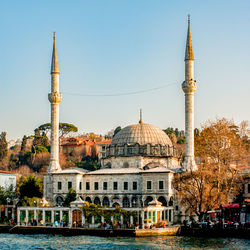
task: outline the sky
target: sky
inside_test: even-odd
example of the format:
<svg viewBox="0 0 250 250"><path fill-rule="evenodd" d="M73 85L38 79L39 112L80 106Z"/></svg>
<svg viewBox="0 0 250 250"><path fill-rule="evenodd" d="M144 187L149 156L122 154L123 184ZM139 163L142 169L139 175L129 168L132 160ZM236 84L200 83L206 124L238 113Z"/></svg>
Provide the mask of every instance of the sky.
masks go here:
<svg viewBox="0 0 250 250"><path fill-rule="evenodd" d="M63 97L60 107L60 121L74 124L78 127L79 133L92 132L104 134L118 126L124 127L139 122L139 108L143 110L143 121L162 128L173 127L184 129L184 94L180 86L184 80L184 58L187 27L187 15L191 14L191 27L195 64L195 76L198 86L195 96L195 127L199 127L208 120L225 117L238 123L243 120L250 120L250 0L244 0L175 1L165 0L70 0L45 0L41 1L27 0L0 0L0 28L1 32L0 47L0 131L7 131L7 139L14 139L33 134L36 127L50 121L50 104L48 100L50 89L50 67L52 51L53 34L55 30L60 72L60 87ZM131 92L141 92L136 94L120 95Z"/></svg>

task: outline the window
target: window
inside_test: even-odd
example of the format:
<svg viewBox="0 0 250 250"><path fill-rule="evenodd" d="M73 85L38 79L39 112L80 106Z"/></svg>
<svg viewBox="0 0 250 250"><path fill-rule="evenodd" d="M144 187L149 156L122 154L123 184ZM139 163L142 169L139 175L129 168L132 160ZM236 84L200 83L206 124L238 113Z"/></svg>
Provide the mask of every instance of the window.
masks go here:
<svg viewBox="0 0 250 250"><path fill-rule="evenodd" d="M82 190L82 182L79 182L79 190Z"/></svg>
<svg viewBox="0 0 250 250"><path fill-rule="evenodd" d="M147 219L147 211L144 211L144 219Z"/></svg>
<svg viewBox="0 0 250 250"><path fill-rule="evenodd" d="M162 190L164 189L164 182L163 181L159 181L159 189Z"/></svg>
<svg viewBox="0 0 250 250"><path fill-rule="evenodd" d="M151 212L148 212L148 217L151 221Z"/></svg>
<svg viewBox="0 0 250 250"><path fill-rule="evenodd" d="M153 222L155 222L155 211L153 211Z"/></svg>
<svg viewBox="0 0 250 250"><path fill-rule="evenodd" d="M99 189L99 184L98 186L99 183L98 182L94 182L94 189L97 190Z"/></svg>
<svg viewBox="0 0 250 250"><path fill-rule="evenodd" d="M58 182L58 190L61 190L62 188L62 182Z"/></svg>
<svg viewBox="0 0 250 250"><path fill-rule="evenodd" d="M72 188L72 182L68 182L68 189Z"/></svg>
<svg viewBox="0 0 250 250"><path fill-rule="evenodd" d="M250 184L248 184L248 193L250 193Z"/></svg>
<svg viewBox="0 0 250 250"><path fill-rule="evenodd" d="M128 182L124 182L124 190L128 190Z"/></svg>
<svg viewBox="0 0 250 250"><path fill-rule="evenodd" d="M117 190L118 188L118 182L113 182L113 190Z"/></svg>
<svg viewBox="0 0 250 250"><path fill-rule="evenodd" d="M152 182L151 181L147 181L147 189L150 190L151 190L152 186Z"/></svg>
<svg viewBox="0 0 250 250"><path fill-rule="evenodd" d="M103 182L103 190L107 190L107 182Z"/></svg>
<svg viewBox="0 0 250 250"><path fill-rule="evenodd" d="M133 182L133 190L137 190L137 182Z"/></svg>
<svg viewBox="0 0 250 250"><path fill-rule="evenodd" d="M179 209L178 205L177 207L176 205L175 210L178 211Z"/></svg>
<svg viewBox="0 0 250 250"><path fill-rule="evenodd" d="M86 190L90 190L90 182L86 182Z"/></svg>

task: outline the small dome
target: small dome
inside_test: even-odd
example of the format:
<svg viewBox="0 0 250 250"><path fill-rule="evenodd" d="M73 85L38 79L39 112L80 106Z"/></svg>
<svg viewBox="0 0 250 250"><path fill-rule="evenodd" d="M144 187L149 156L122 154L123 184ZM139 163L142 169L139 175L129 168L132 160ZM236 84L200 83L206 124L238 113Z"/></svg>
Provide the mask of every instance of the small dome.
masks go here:
<svg viewBox="0 0 250 250"><path fill-rule="evenodd" d="M127 144L132 145L138 143L139 145L143 145L147 144L156 145L158 144L164 146L169 145L167 146L172 146L172 143L167 134L161 129L155 126L148 124L143 123L140 123L136 124L130 125L124 128L115 135L112 141L111 145L122 145Z"/></svg>

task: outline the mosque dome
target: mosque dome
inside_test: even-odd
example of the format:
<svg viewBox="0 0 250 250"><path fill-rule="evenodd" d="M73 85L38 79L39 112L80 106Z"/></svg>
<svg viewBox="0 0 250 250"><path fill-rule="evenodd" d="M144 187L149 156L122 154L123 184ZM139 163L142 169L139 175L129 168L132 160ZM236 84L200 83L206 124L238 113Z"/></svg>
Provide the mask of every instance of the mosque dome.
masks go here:
<svg viewBox="0 0 250 250"><path fill-rule="evenodd" d="M115 135L112 141L111 145L122 145L126 144L131 145L137 144L142 145L148 144L155 145L169 146L173 146L171 141L167 134L161 129L155 126L141 122L137 124L130 125L124 128Z"/></svg>

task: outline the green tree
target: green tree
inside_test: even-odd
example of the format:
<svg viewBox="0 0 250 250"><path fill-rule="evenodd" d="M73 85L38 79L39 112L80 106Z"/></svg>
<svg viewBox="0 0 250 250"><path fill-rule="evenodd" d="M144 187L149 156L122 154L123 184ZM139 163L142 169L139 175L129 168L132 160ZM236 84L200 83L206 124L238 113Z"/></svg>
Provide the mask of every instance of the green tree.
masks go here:
<svg viewBox="0 0 250 250"><path fill-rule="evenodd" d="M70 188L68 193L67 194L66 198L64 202L64 206L66 207L70 205L71 202L76 200L76 191L72 188Z"/></svg>
<svg viewBox="0 0 250 250"><path fill-rule="evenodd" d="M6 132L2 132L0 135L0 161L2 161L5 157L6 159L6 157L8 153L8 144L6 138Z"/></svg>
<svg viewBox="0 0 250 250"><path fill-rule="evenodd" d="M116 127L116 129L114 131L113 137L122 129L121 126L120 126Z"/></svg>
<svg viewBox="0 0 250 250"><path fill-rule="evenodd" d="M12 203L15 198L16 198L16 191L13 187L12 185L6 189L1 186L0 187L0 204L2 205L6 205L8 203L8 204ZM7 201L8 198L8 202Z"/></svg>
<svg viewBox="0 0 250 250"><path fill-rule="evenodd" d="M42 182L39 178L32 175L31 175L26 178L22 178L18 184L19 188L19 194L21 199L23 199L25 197L31 198L36 197L41 198L43 194L43 187Z"/></svg>
<svg viewBox="0 0 250 250"><path fill-rule="evenodd" d="M70 133L71 132L77 132L78 130L78 129L75 125L67 123L59 123L59 129L60 137L62 137ZM51 130L51 123L45 123L47 124L43 124L38 127L39 130L45 132L45 134L48 134Z"/></svg>
<svg viewBox="0 0 250 250"><path fill-rule="evenodd" d="M26 134L25 136L24 134L22 141L20 153L23 154L26 152L27 138Z"/></svg>

